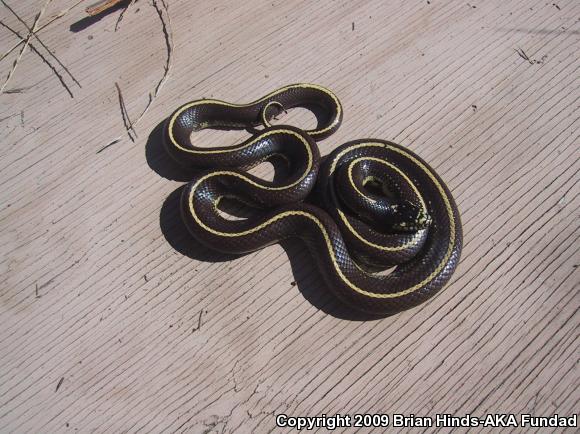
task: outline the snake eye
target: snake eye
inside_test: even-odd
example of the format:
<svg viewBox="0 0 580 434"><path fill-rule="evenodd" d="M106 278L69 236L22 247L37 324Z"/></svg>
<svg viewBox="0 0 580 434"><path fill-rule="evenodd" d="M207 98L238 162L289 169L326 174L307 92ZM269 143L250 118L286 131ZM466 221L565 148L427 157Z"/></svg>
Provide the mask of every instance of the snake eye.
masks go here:
<svg viewBox="0 0 580 434"><path fill-rule="evenodd" d="M393 207L394 212L392 228L397 231L410 232L427 228L431 222L431 218L427 212L421 207L406 201Z"/></svg>

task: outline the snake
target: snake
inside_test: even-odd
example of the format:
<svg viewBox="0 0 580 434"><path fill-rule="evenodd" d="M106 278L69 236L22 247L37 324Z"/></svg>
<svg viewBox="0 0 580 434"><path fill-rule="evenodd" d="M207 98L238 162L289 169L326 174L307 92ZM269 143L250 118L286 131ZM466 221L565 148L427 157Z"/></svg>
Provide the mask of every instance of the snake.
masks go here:
<svg viewBox="0 0 580 434"><path fill-rule="evenodd" d="M181 216L188 230L197 240L211 249L230 254L244 254L256 251L290 238L299 238L305 243L328 289L349 309L380 317L388 316L414 307L432 298L449 281L459 262L462 248L462 227L458 208L449 189L434 169L408 148L390 141L378 139L358 139L340 145L325 157L321 157L317 142L329 137L340 127L343 117L343 108L337 96L327 88L315 84L299 83L282 87L253 102L236 104L214 99L201 99L187 103L175 110L164 124L164 142L167 153L180 164L196 170L182 192L180 203ZM250 131L250 138L232 146L195 146L192 134L206 128ZM317 117L317 127L305 130L289 125L272 125L272 119L295 107L310 109ZM247 172L261 163L278 158L285 164L284 177L269 181ZM220 211L220 202L226 197L251 207L253 212L245 218L235 220L224 217Z"/></svg>

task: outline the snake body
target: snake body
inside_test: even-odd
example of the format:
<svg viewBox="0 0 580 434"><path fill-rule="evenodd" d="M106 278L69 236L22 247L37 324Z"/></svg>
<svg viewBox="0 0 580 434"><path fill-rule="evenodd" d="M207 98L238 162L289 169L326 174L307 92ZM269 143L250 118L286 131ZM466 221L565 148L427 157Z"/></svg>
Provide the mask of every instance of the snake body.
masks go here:
<svg viewBox="0 0 580 434"><path fill-rule="evenodd" d="M337 97L327 89L317 85L297 84L284 87L250 104L233 104L217 100L200 100L189 103L176 110L166 122L165 142L168 152L180 163L200 169L184 189L181 202L181 213L187 228L199 241L216 250L229 253L252 252L287 238L298 237L306 243L329 289L348 306L370 314L383 316L399 312L424 302L440 290L450 278L459 261L462 244L462 231L459 213L450 191L432 168L413 152L395 143L374 139L351 141L335 149L322 163L316 143L338 129L342 119L342 108ZM262 123L267 127L240 144L230 147L195 148L190 139L191 133L204 128L254 128ZM319 111L316 129L305 131L289 126L270 126L270 119L282 111L296 107L304 107ZM275 156L281 156L288 164L288 176L274 181L266 181L249 174L247 170ZM256 213L244 220L230 220L219 215L219 201L225 197L232 197L256 208ZM396 265L389 275L376 274L377 270Z"/></svg>

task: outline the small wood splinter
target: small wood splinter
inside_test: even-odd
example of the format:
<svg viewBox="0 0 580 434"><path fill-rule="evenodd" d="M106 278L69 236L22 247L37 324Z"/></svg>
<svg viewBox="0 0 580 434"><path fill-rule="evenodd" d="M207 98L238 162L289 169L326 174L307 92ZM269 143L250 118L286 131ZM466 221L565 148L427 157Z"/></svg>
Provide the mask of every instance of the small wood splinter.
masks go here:
<svg viewBox="0 0 580 434"><path fill-rule="evenodd" d="M99 14L104 11L112 7L125 0L101 0L101 1L94 4L86 8L86 10L85 10L88 15L93 16Z"/></svg>

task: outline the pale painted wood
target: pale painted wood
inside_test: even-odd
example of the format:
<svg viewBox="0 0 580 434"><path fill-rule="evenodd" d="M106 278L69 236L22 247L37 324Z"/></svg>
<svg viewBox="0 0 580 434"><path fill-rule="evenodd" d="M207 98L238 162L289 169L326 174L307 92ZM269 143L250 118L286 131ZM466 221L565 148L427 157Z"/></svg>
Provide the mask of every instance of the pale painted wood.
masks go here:
<svg viewBox="0 0 580 434"><path fill-rule="evenodd" d="M267 432L273 430L275 414L302 415L372 413L483 415L494 412L572 415L578 408L578 177L580 4L573 0L551 2L509 1L326 1L314 2L136 1L118 22L121 8L94 22L82 21L89 2L51 1L37 23L38 35L54 57L32 36L29 42L52 66L66 86L30 46L23 54L0 99L0 207L1 233L0 427L2 432L174 432ZM339 132L319 145L324 154L350 138L373 137L393 140L410 147L435 167L453 191L463 216L465 246L462 261L453 281L431 303L382 321L362 322L337 318L334 304L300 242L277 246L234 260L203 250L182 231L175 206L178 189L188 178L173 170L158 145L158 124L180 104L200 96L248 102L284 84L302 81L324 84L339 94L347 114ZM7 2L30 28L45 0ZM134 143L125 129L115 84L119 85L130 121L137 121L152 95L153 102L134 127ZM26 38L28 29L0 4L0 20ZM16 45L19 39L2 26L0 44L2 54ZM2 84L19 55L18 46L0 64ZM214 132L202 135L213 143L234 142L242 137ZM303 112L289 119L312 121ZM154 95L168 65L167 80Z"/></svg>

